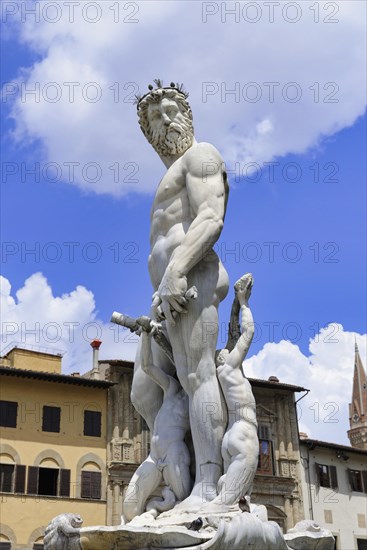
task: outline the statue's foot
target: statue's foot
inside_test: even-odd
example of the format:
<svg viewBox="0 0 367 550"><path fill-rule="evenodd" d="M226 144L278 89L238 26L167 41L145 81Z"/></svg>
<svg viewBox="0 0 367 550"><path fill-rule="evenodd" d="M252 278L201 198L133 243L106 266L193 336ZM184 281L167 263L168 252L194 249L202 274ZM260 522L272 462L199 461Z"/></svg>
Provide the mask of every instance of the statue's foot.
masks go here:
<svg viewBox="0 0 367 550"><path fill-rule="evenodd" d="M191 494L191 495L179 503L175 505L172 511L173 513L177 511L177 512L182 513L195 513L203 506L204 502L202 496Z"/></svg>

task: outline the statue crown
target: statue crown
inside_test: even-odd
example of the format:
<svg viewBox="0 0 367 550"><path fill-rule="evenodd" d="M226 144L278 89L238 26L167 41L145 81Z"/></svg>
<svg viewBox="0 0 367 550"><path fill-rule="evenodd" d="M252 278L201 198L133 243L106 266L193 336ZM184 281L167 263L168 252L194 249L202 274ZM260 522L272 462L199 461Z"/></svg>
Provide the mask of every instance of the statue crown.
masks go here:
<svg viewBox="0 0 367 550"><path fill-rule="evenodd" d="M182 95L186 100L190 94L184 89L184 85L182 84L171 82L169 86L163 86L163 81L160 79L155 79L152 81L156 84L156 88L151 84L148 85L149 92L143 95L136 95L136 100L137 108L139 108L139 104L143 101L143 99L152 94L153 94L159 90L174 90L178 93L182 94Z"/></svg>

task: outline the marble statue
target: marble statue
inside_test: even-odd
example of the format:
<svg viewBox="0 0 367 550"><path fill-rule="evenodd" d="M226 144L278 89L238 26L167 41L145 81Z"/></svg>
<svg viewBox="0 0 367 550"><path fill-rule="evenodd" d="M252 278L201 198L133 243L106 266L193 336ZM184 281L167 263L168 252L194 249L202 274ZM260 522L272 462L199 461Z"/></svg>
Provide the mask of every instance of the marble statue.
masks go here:
<svg viewBox="0 0 367 550"><path fill-rule="evenodd" d="M148 458L138 467L129 484L123 506L123 517L125 522L131 521L134 517L144 512L144 506L148 498L158 487L163 480L170 491L166 490L164 502L169 502L172 508L176 501L180 502L189 495L191 490L190 461L190 455L184 439L189 427L189 417L188 396L176 379L166 373L158 366L154 365L152 360L151 337L162 328L158 323L151 321L149 334L142 322L141 343L141 366L144 372L157 384L162 388L164 395L163 402L154 422L153 431L151 435L151 449ZM157 504L161 511L168 508L162 503L156 503L155 508L150 501L150 511L156 510ZM172 500L172 492L175 498Z"/></svg>
<svg viewBox="0 0 367 550"><path fill-rule="evenodd" d="M140 335L134 370L131 398L136 409L146 421L151 432L151 450L147 459L139 466L130 483L124 498L122 524L118 526L80 527L82 519L72 514L59 515L46 527L45 550L112 550L142 550L150 548L193 550L286 550L302 548L332 550L334 542L331 533L304 522L284 536L276 523L268 520L266 506L250 503L250 497L257 466L259 448L257 434L256 407L251 387L242 370L242 363L249 349L254 333L252 314L248 303L253 285L253 276L247 273L236 282L229 329L229 338L225 349L216 352L218 331L218 306L227 294L229 286L228 276L213 247L222 232L228 196L228 186L224 163L218 151L210 143L197 143L194 137L191 109L182 85L164 86L158 79L144 96L138 98L137 108L141 130L162 160L167 170L157 188L151 211L150 250L148 266L154 293L148 316L134 318L115 312L111 320L126 327Z"/></svg>
<svg viewBox="0 0 367 550"><path fill-rule="evenodd" d="M226 296L229 284L227 274L213 247L220 235L223 225L228 194L228 186L223 160L214 146L208 143L197 143L194 137L191 110L187 101L187 94L178 86L163 87L157 80L158 88L149 92L138 103L138 112L141 129L164 163L167 170L158 186L151 211L150 252L148 267L154 290L151 317L162 322L172 347L177 377L189 400L190 427L195 453L195 466L196 476L190 497L180 506L192 509L215 497L214 490L222 473L221 445L226 425L226 415L222 408L222 400L216 372L215 358L218 330L218 305ZM163 397L158 385L152 390L152 378L141 368L141 350L139 347L136 359L131 400L152 431ZM173 375L172 365L152 339L152 359L154 364ZM186 289L193 286L197 287L197 299L188 303L185 297ZM204 422L205 406L216 414L207 414Z"/></svg>

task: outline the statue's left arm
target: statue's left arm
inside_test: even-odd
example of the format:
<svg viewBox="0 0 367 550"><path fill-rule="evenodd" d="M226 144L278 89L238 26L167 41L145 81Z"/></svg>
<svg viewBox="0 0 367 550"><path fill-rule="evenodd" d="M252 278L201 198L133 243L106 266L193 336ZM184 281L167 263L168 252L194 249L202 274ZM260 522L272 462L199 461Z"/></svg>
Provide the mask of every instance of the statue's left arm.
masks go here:
<svg viewBox="0 0 367 550"><path fill-rule="evenodd" d="M186 190L190 208L193 219L181 243L175 250L172 255L157 293L162 303L161 308L169 321L173 321L171 309L180 313L184 310L186 301L184 295L187 288L187 276L191 269L198 264L213 247L220 235L223 227L228 191L223 161L217 150L211 144L203 143L188 151L184 160L184 167L186 179Z"/></svg>
<svg viewBox="0 0 367 550"><path fill-rule="evenodd" d="M253 283L253 275L247 274L238 281L235 286L236 294L236 299L241 311L241 334L237 342L232 350L229 354L226 360L227 365L233 368L239 368L244 360L250 347L254 334L254 323L252 313L248 301L250 297Z"/></svg>

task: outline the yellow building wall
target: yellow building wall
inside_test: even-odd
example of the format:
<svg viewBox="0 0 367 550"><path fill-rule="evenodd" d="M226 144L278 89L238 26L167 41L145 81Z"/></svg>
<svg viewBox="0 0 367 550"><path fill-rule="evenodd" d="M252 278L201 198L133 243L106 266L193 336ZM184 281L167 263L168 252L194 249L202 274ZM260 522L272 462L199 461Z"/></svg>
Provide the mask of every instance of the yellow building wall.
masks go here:
<svg viewBox="0 0 367 550"><path fill-rule="evenodd" d="M15 348L7 354L6 359L10 364L9 366L16 368L55 373L61 374L61 356L38 352L19 348Z"/></svg>
<svg viewBox="0 0 367 550"><path fill-rule="evenodd" d="M17 428L0 427L0 442L4 449L8 445L15 450L19 457L18 463L27 466L42 466L42 461L47 460L43 465L47 467L57 467L56 460L60 467L71 470L70 498L62 497L1 494L1 523L13 530L16 535L18 547L28 544L30 536L37 528L46 526L52 518L61 513L73 512L81 515L84 520L84 526L106 524L106 434L107 390L102 388L93 388L61 383L5 376L1 378L0 399L18 402ZM98 463L102 474L102 500L90 501L78 498L77 475L77 467L79 462L79 471L85 455L89 455L88 461L90 465L87 469L98 469L94 466ZM42 409L44 405L61 407L60 433L42 432ZM83 436L84 409L100 411L102 415L102 430L101 437ZM5 454L0 461L9 463L9 456Z"/></svg>

